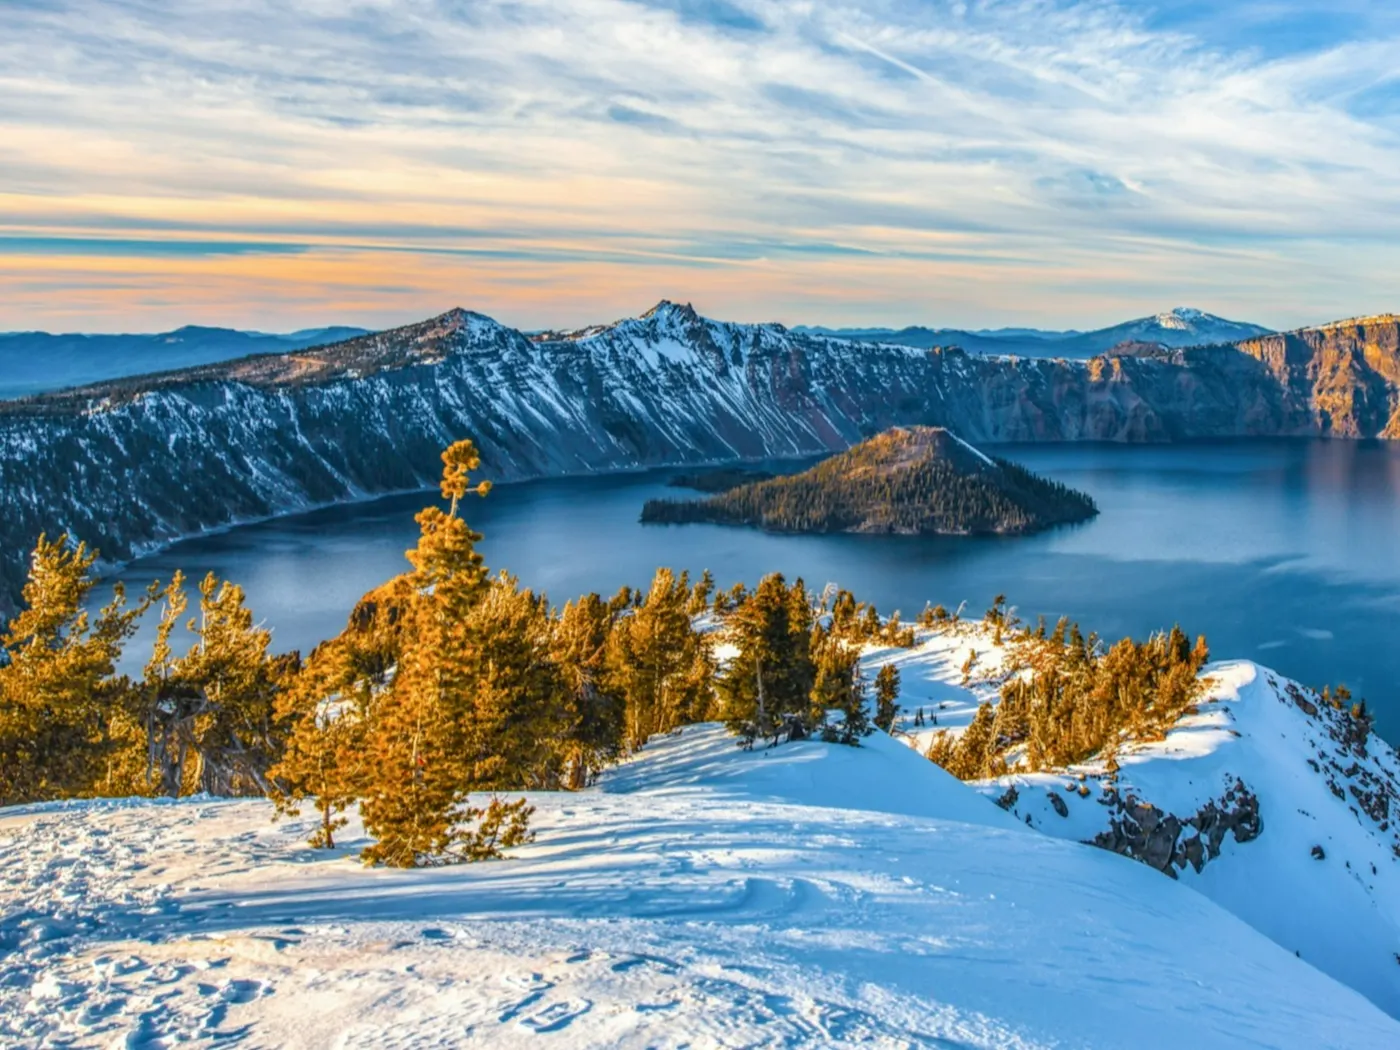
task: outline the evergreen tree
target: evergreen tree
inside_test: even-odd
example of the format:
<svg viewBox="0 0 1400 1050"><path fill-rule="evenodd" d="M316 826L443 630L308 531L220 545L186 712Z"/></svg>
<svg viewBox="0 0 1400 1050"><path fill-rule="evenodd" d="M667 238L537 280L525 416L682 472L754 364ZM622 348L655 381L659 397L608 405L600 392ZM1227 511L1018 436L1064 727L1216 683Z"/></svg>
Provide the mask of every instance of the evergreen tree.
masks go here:
<svg viewBox="0 0 1400 1050"><path fill-rule="evenodd" d="M687 610L692 617L701 615L708 610L712 596L715 592L715 584L713 576L709 569L704 569L700 580L694 586Z"/></svg>
<svg viewBox="0 0 1400 1050"><path fill-rule="evenodd" d="M885 664L877 674L875 681L876 711L875 725L888 733L892 732L900 711L898 700L900 692L900 677L898 669L892 664Z"/></svg>
<svg viewBox="0 0 1400 1050"><path fill-rule="evenodd" d="M492 581L463 626L463 634L473 642L460 662L466 673L466 689L454 704L459 758L465 781L474 790L555 789L561 785L560 739L566 720L562 702L566 689L559 665L552 657L553 627L545 600L503 573Z"/></svg>
<svg viewBox="0 0 1400 1050"><path fill-rule="evenodd" d="M617 759L625 746L626 701L607 670L608 643L614 627L614 615L597 594L591 594L574 603L566 603L554 629L553 658L558 665L563 687L562 723L559 736L565 769L564 784L573 791L585 787L600 768Z"/></svg>
<svg viewBox="0 0 1400 1050"><path fill-rule="evenodd" d="M706 638L694 630L688 610L690 590L684 575L678 578L668 569L659 569L645 598L628 616L619 619L610 637L608 659L611 678L626 702L626 745L633 750L641 747L652 736L706 717L713 689L709 673L712 666Z"/></svg>
<svg viewBox="0 0 1400 1050"><path fill-rule="evenodd" d="M749 744L761 737L777 742L784 733L805 734L810 728L810 698L816 675L811 652L810 622L793 625L794 612L801 617L802 599L792 597L781 574L765 576L755 591L736 607L728 622L728 637L739 649L719 679L719 690L724 701L724 721ZM806 618L810 621L810 601Z"/></svg>
<svg viewBox="0 0 1400 1050"><path fill-rule="evenodd" d="M827 639L820 647L815 664L815 678L812 691L813 721L822 727L822 737L829 742L857 745L860 739L871 732L867 708L868 700L859 665L859 652L838 639ZM829 716L833 710L840 714L840 724L831 723Z"/></svg>
<svg viewBox="0 0 1400 1050"><path fill-rule="evenodd" d="M483 648L493 622L518 610L494 609L481 620L472 615L492 588L475 545L481 538L460 516L460 501L470 492L486 495L490 483L470 486L470 473L479 466L479 457L470 441L460 441L445 451L441 491L450 508L429 507L419 513L420 541L410 553L412 597L405 614L404 642L392 684L375 699L366 744L367 782L361 808L365 824L377 841L363 853L366 862L408 867L434 862L484 859L499 855L499 849L527 841L530 809L523 799L510 804L494 797L484 809L466 803L477 774L492 780L507 780L510 762L493 751L492 730L512 721L511 698L503 693L492 656Z"/></svg>
<svg viewBox="0 0 1400 1050"><path fill-rule="evenodd" d="M277 717L290 727L281 758L268 774L274 786L273 799L280 814L296 815L304 801L311 799L320 820L309 841L314 848L335 848L334 833L347 823L342 813L359 799L364 787L366 771L364 763L366 718L373 695L373 681L358 671L343 636L318 646L290 688L280 693L276 703Z"/></svg>
<svg viewBox="0 0 1400 1050"><path fill-rule="evenodd" d="M71 546L66 535L53 542L41 536L32 555L29 576L23 590L24 608L11 622L3 640L3 661L0 665L0 804L86 794L113 789L112 770L121 748L133 742L123 717L129 682L115 675L115 665L150 597L128 608L124 591L118 584L111 601L94 617L84 608L95 583L91 570L97 554L81 544Z"/></svg>
<svg viewBox="0 0 1400 1050"><path fill-rule="evenodd" d="M185 623L194 641L186 653L176 656L170 638L188 604L182 573L177 572L166 589L152 657L146 667L144 686L137 695L136 715L146 727L152 773L158 775L161 793L172 798L190 790L225 795L272 792L266 773L281 751L280 729L275 716L276 693L295 671L296 658L269 658L270 632L255 624L240 587L208 574L199 586L199 615Z"/></svg>

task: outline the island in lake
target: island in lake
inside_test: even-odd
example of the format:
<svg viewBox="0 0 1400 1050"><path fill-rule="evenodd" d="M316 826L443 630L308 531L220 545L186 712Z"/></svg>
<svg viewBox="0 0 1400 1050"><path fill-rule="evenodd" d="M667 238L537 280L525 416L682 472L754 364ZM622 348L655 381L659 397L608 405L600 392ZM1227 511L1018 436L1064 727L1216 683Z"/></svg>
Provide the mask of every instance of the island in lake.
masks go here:
<svg viewBox="0 0 1400 1050"><path fill-rule="evenodd" d="M746 525L781 532L924 534L1026 534L1056 525L1085 521L1099 513L1091 496L1039 476L1007 460L986 455L945 428L915 426L890 429L797 474L746 483L700 500L653 499L645 503L640 520L645 523L704 523Z"/></svg>

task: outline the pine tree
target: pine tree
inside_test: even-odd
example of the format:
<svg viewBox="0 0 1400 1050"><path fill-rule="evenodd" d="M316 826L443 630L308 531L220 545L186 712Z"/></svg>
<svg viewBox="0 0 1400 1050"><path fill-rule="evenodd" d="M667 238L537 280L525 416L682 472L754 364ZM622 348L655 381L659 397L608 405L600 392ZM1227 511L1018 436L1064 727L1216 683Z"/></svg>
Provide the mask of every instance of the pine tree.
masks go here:
<svg viewBox="0 0 1400 1050"><path fill-rule="evenodd" d="M317 647L291 687L278 696L276 708L279 720L290 726L281 758L267 775L274 786L273 799L280 814L297 815L303 802L311 799L320 820L309 841L313 848L335 848L334 833L348 822L342 813L358 800L363 790L366 770L364 765L366 717L373 694L373 681L359 673L343 639L334 639Z"/></svg>
<svg viewBox="0 0 1400 1050"><path fill-rule="evenodd" d="M709 569L704 569L701 578L694 586L687 611L692 617L701 615L708 610L712 596L715 592L715 584L713 576Z"/></svg>
<svg viewBox="0 0 1400 1050"><path fill-rule="evenodd" d="M271 793L273 787L265 775L281 751L281 729L275 717L275 695L295 670L295 658L269 658L270 632L255 624L240 587L209 574L200 584L199 615L186 622L194 641L187 652L176 657L170 638L188 604L182 573L177 572L167 587L153 651L137 701L136 716L146 726L152 774L158 774L161 793L173 798L190 789L217 794Z"/></svg>
<svg viewBox="0 0 1400 1050"><path fill-rule="evenodd" d="M727 724L749 744L761 737L776 743L784 733L805 733L810 727L810 697L815 678L811 649L810 601L802 614L803 597L793 597L780 573L765 577L754 592L743 601L728 618L728 637L739 649L719 679L719 690L724 702L724 717ZM805 617L806 622L794 624L794 615Z"/></svg>
<svg viewBox="0 0 1400 1050"><path fill-rule="evenodd" d="M392 684L374 699L366 743L367 778L361 808L365 825L377 841L363 853L366 862L406 867L495 856L504 848L527 840L530 808L523 800L510 804L493 797L486 808L467 805L474 772L502 778L508 771L493 763L482 726L509 717L509 702L498 696L489 656L483 651L482 625L471 616L491 589L476 543L482 538L460 516L460 501L470 492L486 495L490 483L470 486L470 474L480 463L472 442L460 441L443 452L442 496L451 502L447 511L431 506L418 514L419 544L410 552L412 597L405 612L404 642Z"/></svg>
<svg viewBox="0 0 1400 1050"><path fill-rule="evenodd" d="M870 732L866 694L859 667L859 652L838 639L825 639L820 647L815 661L815 678L812 690L813 722L820 725L823 740L855 745ZM840 714L840 723L832 723L828 715L834 710Z"/></svg>
<svg viewBox="0 0 1400 1050"><path fill-rule="evenodd" d="M641 748L651 736L696 721L708 713L712 690L707 639L694 630L687 608L690 596L687 580L663 568L658 571L644 600L629 615L618 620L609 639L608 665L611 679L626 701L626 744L633 749Z"/></svg>
<svg viewBox="0 0 1400 1050"><path fill-rule="evenodd" d="M84 607L96 583L91 570L97 554L63 536L52 542L41 536L31 557L30 573L23 590L24 609L11 622L3 640L3 662L0 666L0 804L87 794L112 788L111 769L121 746L131 742L122 725L129 683L115 674L115 665L150 597L128 608L124 589L118 584L111 601L93 617Z"/></svg>
<svg viewBox="0 0 1400 1050"><path fill-rule="evenodd" d="M454 706L459 752L466 783L479 790L556 789L562 781L559 744L566 720L561 702L566 689L559 666L552 657L553 627L545 601L504 573L492 580L479 603L470 611L463 632L472 642L460 661L467 673L467 687Z"/></svg>
<svg viewBox="0 0 1400 1050"><path fill-rule="evenodd" d="M887 733L892 732L900 711L898 700L900 692L900 676L897 667L892 664L885 664L877 674L875 681L876 712L875 725Z"/></svg>
<svg viewBox="0 0 1400 1050"><path fill-rule="evenodd" d="M585 787L597 771L620 756L624 747L625 699L608 674L607 659L609 640L614 627L614 615L598 595L591 594L572 604L567 602L554 628L552 659L557 663L563 686L562 724L560 730L561 757L565 765L565 786L574 791Z"/></svg>
<svg viewBox="0 0 1400 1050"><path fill-rule="evenodd" d="M962 780L978 779L986 775L990 761L995 754L994 707L985 702L980 705L973 720L958 739L953 764L948 771Z"/></svg>

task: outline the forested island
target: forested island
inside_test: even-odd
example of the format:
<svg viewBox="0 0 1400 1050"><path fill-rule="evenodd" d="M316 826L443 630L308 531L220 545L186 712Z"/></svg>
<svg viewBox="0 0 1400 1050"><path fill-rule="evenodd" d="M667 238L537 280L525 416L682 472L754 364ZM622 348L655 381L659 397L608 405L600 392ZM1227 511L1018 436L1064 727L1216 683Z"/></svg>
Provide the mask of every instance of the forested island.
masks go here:
<svg viewBox="0 0 1400 1050"><path fill-rule="evenodd" d="M655 499L645 503L640 519L645 523L707 523L755 526L777 532L845 532L903 534L1026 534L1056 525L1084 521L1099 513L1092 497L1042 477L1006 460L985 455L943 427L895 427L797 474L744 484L701 500Z"/></svg>

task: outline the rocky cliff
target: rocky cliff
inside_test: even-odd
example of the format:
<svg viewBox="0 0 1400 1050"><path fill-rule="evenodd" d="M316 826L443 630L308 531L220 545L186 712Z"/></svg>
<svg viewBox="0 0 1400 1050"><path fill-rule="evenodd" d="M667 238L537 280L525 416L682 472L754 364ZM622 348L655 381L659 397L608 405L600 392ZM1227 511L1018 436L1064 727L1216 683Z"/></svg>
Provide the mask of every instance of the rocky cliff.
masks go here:
<svg viewBox="0 0 1400 1050"><path fill-rule="evenodd" d="M13 602L23 570L23 555L40 532L67 531L98 546L108 559L122 559L189 533L301 508L427 485L436 475L440 448L467 435L480 444L487 473L498 480L838 450L895 424L941 424L976 442L1031 440L1166 441L1189 437L1326 434L1398 436L1394 411L1400 384L1399 319L1390 316L1226 346L1076 361L970 355L956 349L920 349L797 334L777 325L739 325L706 320L686 306L664 302L644 316L586 330L532 337L461 309L419 324L322 347L101 384L0 405L0 601Z"/></svg>

